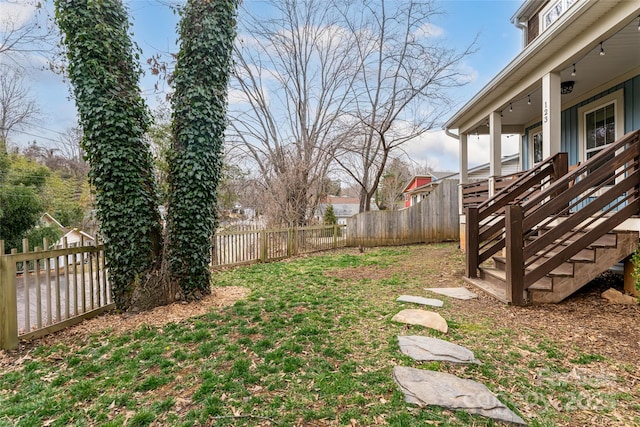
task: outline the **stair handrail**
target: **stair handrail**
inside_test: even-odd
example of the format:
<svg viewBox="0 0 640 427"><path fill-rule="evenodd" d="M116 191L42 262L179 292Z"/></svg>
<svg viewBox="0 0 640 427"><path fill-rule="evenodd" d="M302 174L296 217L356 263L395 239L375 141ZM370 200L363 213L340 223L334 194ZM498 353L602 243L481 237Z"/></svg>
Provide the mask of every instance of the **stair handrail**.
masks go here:
<svg viewBox="0 0 640 427"><path fill-rule="evenodd" d="M495 194L494 196L479 204L478 208L484 217L490 215L506 205L515 200L531 188L529 184L534 184L538 181L541 181L547 177L553 175L558 177L567 173L568 169L568 161L565 161L565 156L568 160L568 153L562 152L549 157L532 168L526 171L518 178ZM532 180L531 178L538 178Z"/></svg>
<svg viewBox="0 0 640 427"><path fill-rule="evenodd" d="M528 200L509 204L505 209L507 270L507 297L516 305L524 302L526 289L630 217L640 212L640 129L628 133L617 141L609 145L573 171L568 173ZM544 253L559 248L559 252L548 258L543 257ZM535 235L535 241L529 238Z"/></svg>
<svg viewBox="0 0 640 427"><path fill-rule="evenodd" d="M480 264L505 247L504 233L505 229L505 220L503 215L493 218L489 217L502 211L508 204L518 200L525 195L530 196L534 191L538 191L545 185L566 174L568 170L568 153L559 153L546 159L531 169L526 171L517 179L490 198L477 206L469 206L465 208L466 226L465 234L466 254L466 277L477 277L477 270Z"/></svg>

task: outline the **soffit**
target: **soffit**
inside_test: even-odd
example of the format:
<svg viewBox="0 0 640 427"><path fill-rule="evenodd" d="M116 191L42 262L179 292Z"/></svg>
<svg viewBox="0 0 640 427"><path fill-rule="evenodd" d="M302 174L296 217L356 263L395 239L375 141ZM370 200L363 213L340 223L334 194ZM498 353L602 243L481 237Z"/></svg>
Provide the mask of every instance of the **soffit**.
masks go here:
<svg viewBox="0 0 640 427"><path fill-rule="evenodd" d="M445 124L445 128L467 132L475 129L482 133L486 118L491 111L503 111L503 125L524 125L541 113L541 77L551 71L560 71L562 80L575 80L574 91L569 95L563 95L563 104L572 102L590 90L613 79L622 73L640 66L640 33L637 29L637 16L640 11L640 6L624 1L581 2L574 11L560 22L558 28L551 28L548 34L544 33L535 40ZM603 58L599 54L599 40L606 40L604 46L606 54ZM577 74L571 77L572 65L575 61ZM510 102L514 112L508 110ZM530 95L531 105L527 104Z"/></svg>

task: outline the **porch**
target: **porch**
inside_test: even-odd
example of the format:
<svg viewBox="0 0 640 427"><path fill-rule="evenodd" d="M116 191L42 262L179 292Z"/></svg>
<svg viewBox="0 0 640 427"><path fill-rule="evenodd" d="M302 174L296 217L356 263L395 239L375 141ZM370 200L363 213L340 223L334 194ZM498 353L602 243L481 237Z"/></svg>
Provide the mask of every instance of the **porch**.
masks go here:
<svg viewBox="0 0 640 427"><path fill-rule="evenodd" d="M559 302L579 289L599 274L633 254L638 246L638 232L640 228L636 217L640 210L640 130L636 130L609 145L583 164L569 172L567 153L558 153L518 176L496 181L509 183L483 202L482 192L471 190L485 187L477 182L462 188L465 215L466 280L503 301L518 305L530 302Z"/></svg>

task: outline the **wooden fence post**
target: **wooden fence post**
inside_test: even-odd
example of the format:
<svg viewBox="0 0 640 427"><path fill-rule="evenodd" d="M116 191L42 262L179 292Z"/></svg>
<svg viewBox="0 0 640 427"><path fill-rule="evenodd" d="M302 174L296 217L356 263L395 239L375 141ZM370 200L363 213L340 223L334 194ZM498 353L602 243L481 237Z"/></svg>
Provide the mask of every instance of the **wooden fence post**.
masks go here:
<svg viewBox="0 0 640 427"><path fill-rule="evenodd" d="M524 275L525 271L524 267L523 248L523 212L522 207L518 204L510 204L505 207L506 247L506 296L513 305L523 305L525 301L524 294Z"/></svg>
<svg viewBox="0 0 640 427"><path fill-rule="evenodd" d="M466 276L470 278L476 278L479 264L479 222L478 207L467 207L465 211L466 220L465 229L466 266Z"/></svg>
<svg viewBox="0 0 640 427"><path fill-rule="evenodd" d="M13 257L5 255L4 241L0 241L0 348L8 350L16 348L18 344L17 300L16 293L16 272L15 263Z"/></svg>
<svg viewBox="0 0 640 427"><path fill-rule="evenodd" d="M267 244L267 239L266 230L261 230L260 234L261 238L261 260L264 264L267 260L268 251Z"/></svg>

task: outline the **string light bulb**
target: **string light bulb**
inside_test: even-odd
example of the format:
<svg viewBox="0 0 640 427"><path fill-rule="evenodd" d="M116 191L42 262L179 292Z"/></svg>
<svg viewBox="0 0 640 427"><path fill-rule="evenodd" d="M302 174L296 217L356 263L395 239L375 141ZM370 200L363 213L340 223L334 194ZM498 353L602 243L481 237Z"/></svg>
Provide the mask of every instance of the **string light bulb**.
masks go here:
<svg viewBox="0 0 640 427"><path fill-rule="evenodd" d="M573 65L573 69L571 73L571 76L575 77L576 75L576 67L575 62Z"/></svg>
<svg viewBox="0 0 640 427"><path fill-rule="evenodd" d="M603 56L605 55L605 52L603 48L603 42L600 42L600 55Z"/></svg>

